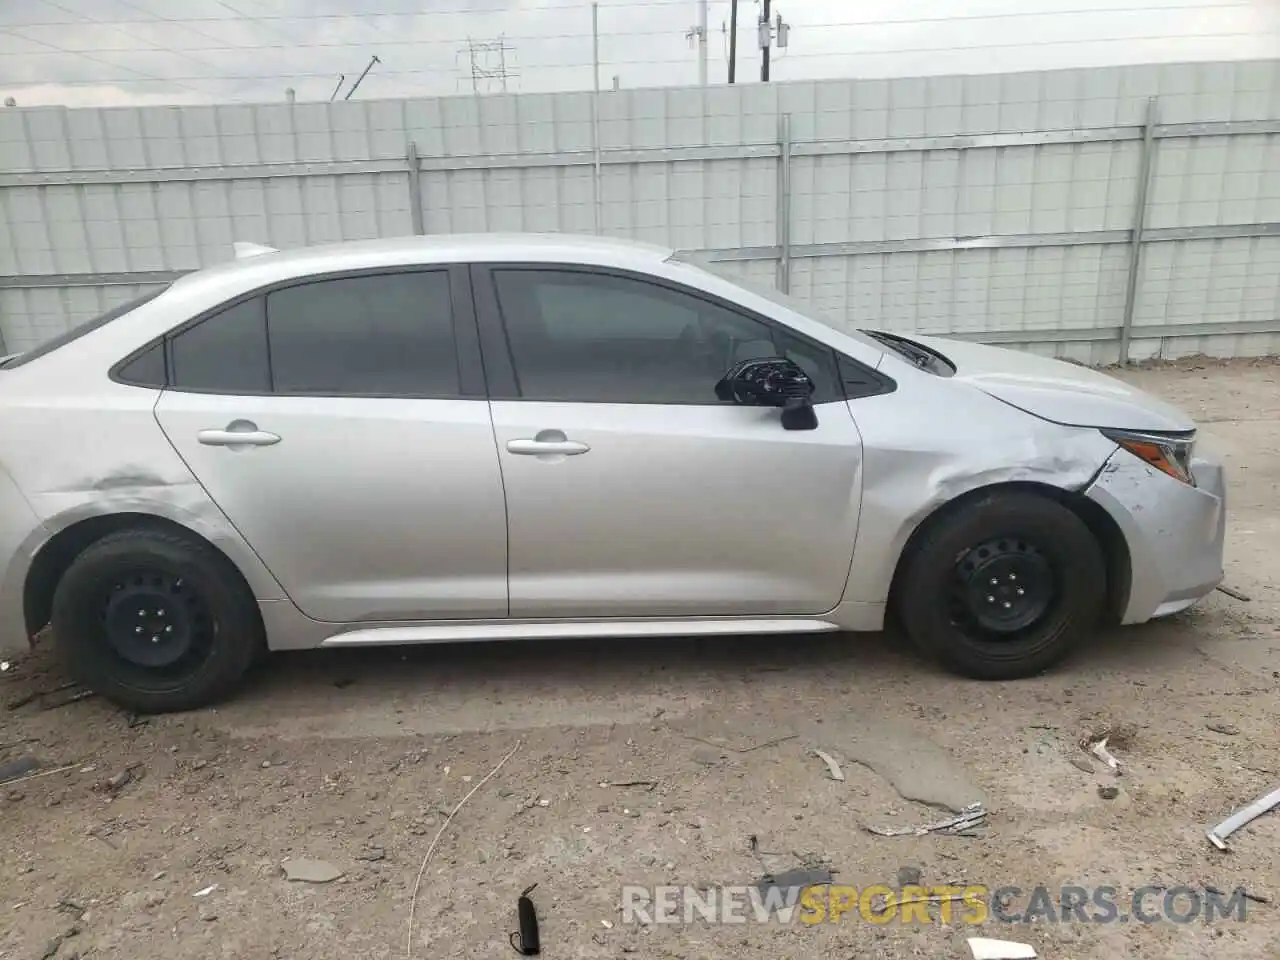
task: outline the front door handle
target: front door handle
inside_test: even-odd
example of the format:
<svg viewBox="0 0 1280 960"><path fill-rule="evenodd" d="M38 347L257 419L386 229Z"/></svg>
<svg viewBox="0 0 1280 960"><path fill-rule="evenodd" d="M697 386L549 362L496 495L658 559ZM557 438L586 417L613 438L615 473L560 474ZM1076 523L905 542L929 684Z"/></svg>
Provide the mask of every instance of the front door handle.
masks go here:
<svg viewBox="0 0 1280 960"><path fill-rule="evenodd" d="M590 450L589 445L581 442L564 440L514 439L507 442L506 447L510 453L520 455L561 455L568 456L584 454Z"/></svg>
<svg viewBox="0 0 1280 960"><path fill-rule="evenodd" d="M196 440L203 445L239 448L254 446L268 446L280 442L280 436L266 431L259 430L256 424L245 420L235 420L222 429L206 429L198 431Z"/></svg>

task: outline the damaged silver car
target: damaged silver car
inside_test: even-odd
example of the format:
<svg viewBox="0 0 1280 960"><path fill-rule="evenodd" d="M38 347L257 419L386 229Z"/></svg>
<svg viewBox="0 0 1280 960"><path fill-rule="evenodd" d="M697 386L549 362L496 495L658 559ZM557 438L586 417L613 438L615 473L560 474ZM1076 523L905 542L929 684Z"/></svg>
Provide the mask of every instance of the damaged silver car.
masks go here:
<svg viewBox="0 0 1280 960"><path fill-rule="evenodd" d="M573 237L484 235L373 241L284 252L244 244L236 261L194 273L0 365L0 615L4 648L18 650L48 624L70 673L99 693L140 712L204 705L230 693L263 650L552 637L642 637L880 630L891 611L919 647L959 674L998 681L1045 670L1102 618L1133 624L1183 609L1213 589L1223 575L1224 491L1222 468L1197 450L1194 426L1180 411L1098 372L1008 350L918 336L837 330L794 302L653 246Z"/></svg>

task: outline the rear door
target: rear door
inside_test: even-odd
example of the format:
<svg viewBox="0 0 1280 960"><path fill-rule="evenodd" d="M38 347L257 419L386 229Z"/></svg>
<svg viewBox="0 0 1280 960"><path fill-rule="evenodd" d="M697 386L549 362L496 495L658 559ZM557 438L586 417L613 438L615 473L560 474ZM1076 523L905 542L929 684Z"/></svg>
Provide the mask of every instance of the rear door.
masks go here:
<svg viewBox="0 0 1280 960"><path fill-rule="evenodd" d="M862 444L842 392L833 351L740 309L644 275L556 266L515 265L472 268L508 513L510 610L513 617L613 617L819 614L839 604L849 570L859 513ZM779 410L726 404L716 398L715 383L739 360L781 354L798 362L817 383L817 430L784 430Z"/></svg>
<svg viewBox="0 0 1280 960"><path fill-rule="evenodd" d="M507 614L505 505L479 357L466 268L458 267L314 278L247 298L178 332L168 343L169 386L155 412L171 443L304 613L325 622L503 617Z"/></svg>

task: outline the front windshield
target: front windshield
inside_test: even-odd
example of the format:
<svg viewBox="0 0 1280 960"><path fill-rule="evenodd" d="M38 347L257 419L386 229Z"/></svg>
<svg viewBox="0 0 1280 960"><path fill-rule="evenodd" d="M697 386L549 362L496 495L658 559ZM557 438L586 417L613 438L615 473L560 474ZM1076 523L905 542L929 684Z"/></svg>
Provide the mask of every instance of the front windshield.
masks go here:
<svg viewBox="0 0 1280 960"><path fill-rule="evenodd" d="M884 352L884 344L877 342L861 331L847 326L807 304L775 288L745 279L729 267L727 263L701 260L694 252L676 252L670 259L676 262L704 271L738 286L776 305L822 324L856 340L877 352Z"/></svg>

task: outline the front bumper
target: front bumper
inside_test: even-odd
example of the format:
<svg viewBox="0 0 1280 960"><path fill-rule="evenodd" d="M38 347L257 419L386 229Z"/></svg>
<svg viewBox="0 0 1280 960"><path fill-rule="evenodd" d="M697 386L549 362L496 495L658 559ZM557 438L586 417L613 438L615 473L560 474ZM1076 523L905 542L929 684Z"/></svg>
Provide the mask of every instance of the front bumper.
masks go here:
<svg viewBox="0 0 1280 960"><path fill-rule="evenodd" d="M1128 601L1122 612L1121 623L1139 623L1183 610L1213 590L1222 581L1225 534L1225 485L1222 465L1214 459L1197 456L1192 464L1195 487L1178 481L1122 449L1117 449L1085 494L1105 509L1125 536L1130 555L1131 579Z"/></svg>

